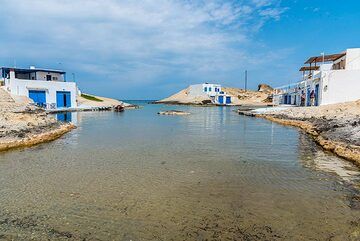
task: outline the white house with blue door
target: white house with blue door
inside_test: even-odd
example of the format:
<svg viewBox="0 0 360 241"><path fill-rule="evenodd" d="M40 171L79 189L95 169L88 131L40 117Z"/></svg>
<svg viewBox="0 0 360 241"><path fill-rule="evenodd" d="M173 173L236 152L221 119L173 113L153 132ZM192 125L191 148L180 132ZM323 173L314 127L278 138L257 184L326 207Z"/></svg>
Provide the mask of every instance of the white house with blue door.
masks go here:
<svg viewBox="0 0 360 241"><path fill-rule="evenodd" d="M220 91L215 97L215 103L223 105L230 105L232 102L232 96L228 95L226 92Z"/></svg>
<svg viewBox="0 0 360 241"><path fill-rule="evenodd" d="M305 63L307 66L300 67L300 72L302 72L302 81L293 84L275 88L274 92L273 101L275 105L284 104L302 106L311 106L311 96L315 97L313 102L315 106L340 103L358 100L360 99L360 48L353 48L339 53L327 55L323 54L319 56L310 57Z"/></svg>
<svg viewBox="0 0 360 241"><path fill-rule="evenodd" d="M66 72L60 70L42 69L33 67L27 68L20 68L2 67L0 70L2 81L7 91L14 95L26 96L33 100L35 104L48 109L77 108L77 97L78 89L75 82L66 82Z"/></svg>
<svg viewBox="0 0 360 241"><path fill-rule="evenodd" d="M190 85L188 94L191 96L206 96L210 97L210 98L214 104L218 104L225 105L231 104L231 96L222 91L222 88L220 84L216 84L204 83L202 84Z"/></svg>

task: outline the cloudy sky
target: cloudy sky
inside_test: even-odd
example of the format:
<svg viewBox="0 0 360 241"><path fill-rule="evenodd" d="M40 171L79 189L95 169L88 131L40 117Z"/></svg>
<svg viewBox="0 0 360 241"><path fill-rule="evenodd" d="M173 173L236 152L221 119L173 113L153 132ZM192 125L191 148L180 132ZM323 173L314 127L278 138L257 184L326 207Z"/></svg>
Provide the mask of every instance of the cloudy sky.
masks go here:
<svg viewBox="0 0 360 241"><path fill-rule="evenodd" d="M360 1L354 0L340 1L334 0L199 0L195 1L185 0L103 0L99 1L83 0L0 0L1 31L0 42L0 66L10 66L25 67L32 66L64 69L68 74L68 79L72 79L73 73L80 87L84 92L124 99L156 99L164 97L183 88L192 83L211 82L220 83L227 86L244 87L244 69L249 71L249 86L255 89L258 83L262 82L277 86L297 81L300 75L297 70L307 57L322 53L335 53L350 47L360 47Z"/></svg>

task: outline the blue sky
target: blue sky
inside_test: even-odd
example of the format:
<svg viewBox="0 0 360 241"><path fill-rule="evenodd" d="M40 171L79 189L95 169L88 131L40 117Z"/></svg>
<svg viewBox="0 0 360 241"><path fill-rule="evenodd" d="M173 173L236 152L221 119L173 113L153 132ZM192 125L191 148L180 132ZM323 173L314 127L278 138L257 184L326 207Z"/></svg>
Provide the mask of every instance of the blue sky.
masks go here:
<svg viewBox="0 0 360 241"><path fill-rule="evenodd" d="M273 86L277 86L297 81L300 76L298 69L309 56L324 53L336 53L352 47L360 47L360 1L356 0L282 0L200 0L196 1L182 0L140 0L136 1L118 0L91 1L85 0L32 0L30 5L28 0L0 0L1 31L0 44L0 65L26 67L33 65L38 67L59 68L68 72L68 79L72 79L73 72L80 87L84 92L122 99L159 99L174 93L192 83L215 82L227 86L244 87L244 70L247 69L249 74L249 87L255 89L259 83L267 83Z"/></svg>

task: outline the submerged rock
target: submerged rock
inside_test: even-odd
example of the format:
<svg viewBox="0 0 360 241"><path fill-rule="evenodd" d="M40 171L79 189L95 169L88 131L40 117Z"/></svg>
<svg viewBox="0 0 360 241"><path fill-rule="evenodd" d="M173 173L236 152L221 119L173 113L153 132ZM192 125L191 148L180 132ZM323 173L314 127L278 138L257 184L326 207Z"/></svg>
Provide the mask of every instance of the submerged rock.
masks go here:
<svg viewBox="0 0 360 241"><path fill-rule="evenodd" d="M187 115L191 114L188 112L175 110L172 110L168 111L161 111L157 113L160 115Z"/></svg>

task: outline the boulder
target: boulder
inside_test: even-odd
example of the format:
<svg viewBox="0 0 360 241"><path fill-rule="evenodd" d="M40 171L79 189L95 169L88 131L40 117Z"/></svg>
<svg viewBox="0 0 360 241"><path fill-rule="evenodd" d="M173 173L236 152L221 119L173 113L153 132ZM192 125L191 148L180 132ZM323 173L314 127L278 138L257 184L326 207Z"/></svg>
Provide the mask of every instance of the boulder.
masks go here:
<svg viewBox="0 0 360 241"><path fill-rule="evenodd" d="M259 84L258 87L258 91L261 92L270 92L274 89L272 87L266 84Z"/></svg>

